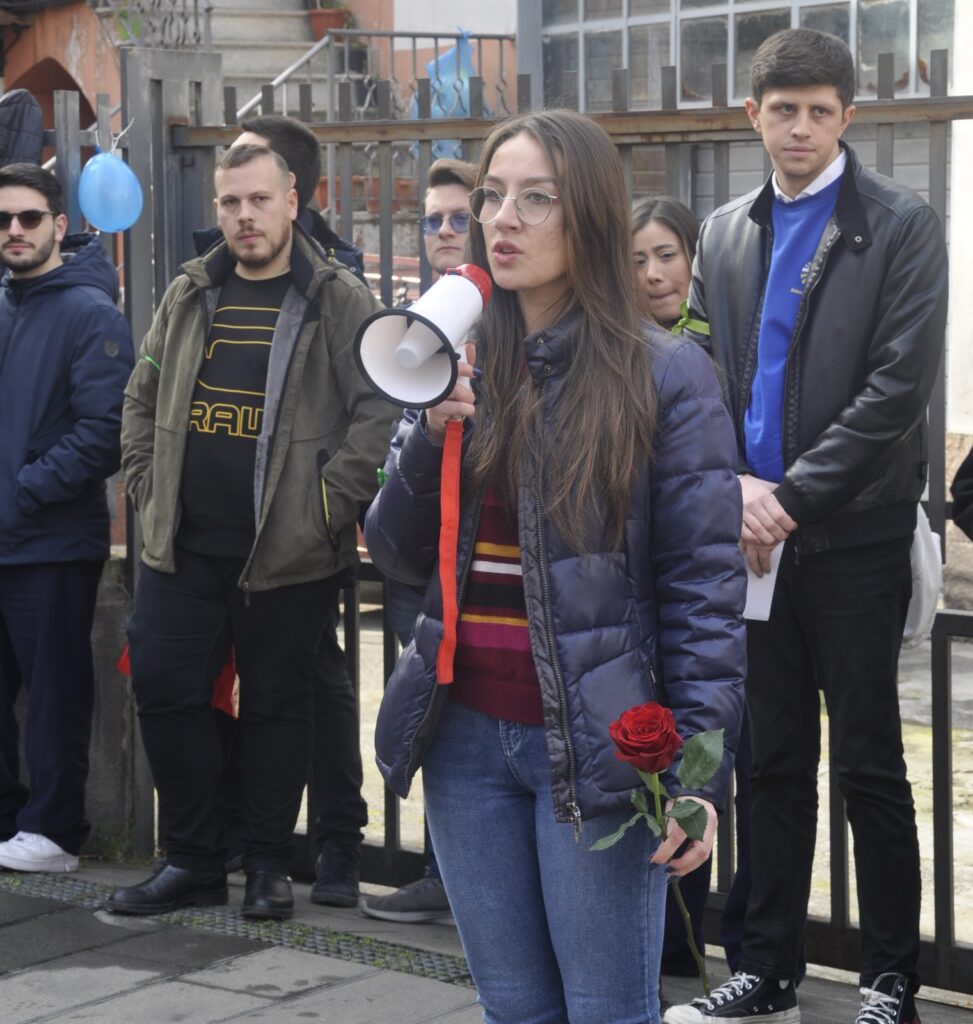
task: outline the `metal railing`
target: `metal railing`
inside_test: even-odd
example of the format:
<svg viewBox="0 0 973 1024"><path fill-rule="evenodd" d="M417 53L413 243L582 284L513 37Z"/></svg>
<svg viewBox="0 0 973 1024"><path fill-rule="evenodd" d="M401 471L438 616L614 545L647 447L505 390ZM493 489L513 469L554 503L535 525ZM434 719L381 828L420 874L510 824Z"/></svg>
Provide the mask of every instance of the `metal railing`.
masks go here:
<svg viewBox="0 0 973 1024"><path fill-rule="evenodd" d="M333 29L235 112L238 119L269 101L282 113L297 112L287 86L300 83L299 73L311 84L316 75L327 78L325 114L330 122L338 112L337 86L344 81L353 87L350 115L341 120L375 117L377 84L381 78L391 82L395 116L407 115L413 105L420 78L429 77L439 114L464 117L472 113L457 82L470 74L461 44L468 44L473 65L480 75L489 67L490 94L482 99L488 105L474 116L490 111L495 117L511 113L508 90L515 39L511 34L425 33L348 29ZM434 73L427 77L424 64L433 67Z"/></svg>
<svg viewBox="0 0 973 1024"><path fill-rule="evenodd" d="M503 116L512 112L510 81L512 74L514 36L499 34L436 33L432 34L347 29L332 29L272 81L234 111L237 122L259 107L264 112L296 113L305 121L319 120L315 115L315 82L323 77L324 99L322 112L324 121L373 120L377 118ZM415 142L395 144L390 151L389 173L415 174ZM383 172L379 148L368 142L358 149L359 172L370 179ZM329 206L336 193L336 146L325 143L325 172L328 182ZM420 80L428 85L430 110L428 115L419 113ZM437 155L462 156L458 140ZM474 96L469 87L471 76L487 83ZM235 98L228 96L225 102L227 112L235 106ZM298 100L294 104L294 85L298 86ZM470 65L480 74L470 76Z"/></svg>
<svg viewBox="0 0 973 1024"><path fill-rule="evenodd" d="M109 12L115 23L115 36L117 44L163 49L210 49L212 45L211 20L212 3L208 0L91 0L91 5L99 13Z"/></svg>

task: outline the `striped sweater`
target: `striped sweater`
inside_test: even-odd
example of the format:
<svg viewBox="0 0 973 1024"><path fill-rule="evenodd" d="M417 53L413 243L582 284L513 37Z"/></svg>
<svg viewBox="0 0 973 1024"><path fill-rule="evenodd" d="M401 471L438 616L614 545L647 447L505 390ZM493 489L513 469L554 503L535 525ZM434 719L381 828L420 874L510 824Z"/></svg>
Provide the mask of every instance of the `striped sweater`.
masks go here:
<svg viewBox="0 0 973 1024"><path fill-rule="evenodd" d="M509 515L494 492L488 490L483 500L473 559L458 628L454 683L451 689L453 698L467 706L494 717L530 725L543 725L542 707L538 680L531 653L522 577L516 518Z"/></svg>

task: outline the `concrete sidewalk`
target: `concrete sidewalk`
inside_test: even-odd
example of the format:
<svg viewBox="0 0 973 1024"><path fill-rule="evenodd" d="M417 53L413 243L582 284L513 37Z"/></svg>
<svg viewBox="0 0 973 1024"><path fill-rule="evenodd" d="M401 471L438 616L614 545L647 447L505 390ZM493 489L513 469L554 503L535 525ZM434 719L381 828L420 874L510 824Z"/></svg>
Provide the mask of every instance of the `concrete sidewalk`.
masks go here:
<svg viewBox="0 0 973 1024"><path fill-rule="evenodd" d="M399 925L365 918L358 910L317 907L309 902L309 886L295 882L296 918L284 923L248 922L239 916L244 880L242 873L230 876L230 904L224 908L191 909L149 918L117 916L98 909L111 890L144 879L147 869L87 861L72 875L22 874L0 871L0 1023L5 1024L88 1021L97 1024L226 1024L238 1021L343 1024L479 1024L481 1017L456 930L447 924ZM852 1024L860 1001L855 980L846 974L812 967L800 991L803 1024ZM967 1024L973 1017L973 996L922 992L942 1002L919 1001L923 1024ZM700 994L698 979L663 978L665 997L673 1002L685 1002ZM728 973L722 959L707 957L712 984L724 981Z"/></svg>
<svg viewBox="0 0 973 1024"><path fill-rule="evenodd" d="M309 900L309 886L295 883L296 917L287 923L247 922L238 915L244 884L243 874L231 875L230 905L145 918L117 916L98 909L106 896L118 886L132 884L146 876L146 869L85 863L75 875L0 874L0 1019L4 1023L90 1021L99 1024L205 1024L243 1020L281 1024L315 1020L332 1024L414 1024L476 1024L481 1018L455 929L447 925L397 925L365 919L358 911L315 907Z"/></svg>

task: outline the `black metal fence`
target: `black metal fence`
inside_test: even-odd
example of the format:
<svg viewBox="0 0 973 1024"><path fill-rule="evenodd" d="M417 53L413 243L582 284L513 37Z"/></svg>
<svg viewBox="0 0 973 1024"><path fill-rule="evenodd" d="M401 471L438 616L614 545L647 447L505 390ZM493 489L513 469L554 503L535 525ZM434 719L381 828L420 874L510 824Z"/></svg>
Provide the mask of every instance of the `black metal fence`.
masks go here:
<svg viewBox="0 0 973 1024"><path fill-rule="evenodd" d="M122 52L122 124L133 123L127 137L127 158L145 190L147 209L125 237L125 306L137 338L147 330L158 300L182 261L193 255L192 230L213 220L210 203L215 150L236 138L236 97L222 90L220 57L206 53L135 49ZM369 147L377 192L364 202L373 202L383 301L392 301L394 210L402 201L393 167L410 169L414 210L399 219L414 220L436 140L454 140L466 159L474 159L495 121L484 115L482 80L469 79L469 117L433 118L430 82L416 82L417 120L393 118L393 83L375 83L375 119L355 120L352 83L339 85L336 120L309 124L323 145L336 146L335 178L326 212L341 235L355 237L355 177L361 149ZM593 115L616 142L633 195L664 191L684 199L701 213L743 191L733 160L735 148L753 146L753 134L743 109L727 105L725 67L713 67L713 108L677 110L675 69L663 69L663 110L628 112L626 71L614 73L615 112ZM929 663L932 722L933 823L935 928L923 941L921 971L928 984L968 991L973 987L973 946L956 941L953 824L951 644L955 638L973 638L973 614L944 610L937 616ZM946 224L951 121L973 118L973 97L947 97L947 55L941 51L932 55L929 98L894 100L891 57L880 58L878 100L859 103L855 123L874 145L875 169L895 177L897 137L921 129L928 200ZM861 940L851 922L846 827L840 794L832 782L830 806L830 919L813 918L808 926L808 956L815 962L857 970ZM393 885L419 875L422 855L401 845L397 801L388 793L384 810L384 842L366 850L365 875ZM930 480L927 506L933 529L945 537L946 503L944 374L941 366L930 407ZM732 813L721 822L716 891L711 895L709 929L712 935L733 871ZM69 102L58 100L58 144L65 154L65 181L77 172L76 145L91 139L79 130ZM346 649L357 679L359 671L357 591L346 594ZM530 80L518 75L515 97L507 96L510 110L529 107ZM386 629L383 679L394 664L395 640ZM422 287L432 277L416 233ZM304 85L299 109L310 116L310 85ZM273 108L273 90L265 90L263 113ZM141 834L151 821L151 808L141 811ZM302 849L303 866L313 863L312 850ZM408 162L394 156L407 151Z"/></svg>

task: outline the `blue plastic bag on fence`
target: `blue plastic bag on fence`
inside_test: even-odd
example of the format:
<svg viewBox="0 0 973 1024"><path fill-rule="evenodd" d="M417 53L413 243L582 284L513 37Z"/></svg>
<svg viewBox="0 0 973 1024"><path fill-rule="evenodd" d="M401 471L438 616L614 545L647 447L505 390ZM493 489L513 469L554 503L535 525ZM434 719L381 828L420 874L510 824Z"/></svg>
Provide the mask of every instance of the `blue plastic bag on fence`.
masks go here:
<svg viewBox="0 0 973 1024"><path fill-rule="evenodd" d="M431 94L431 114L433 118L448 118L469 116L470 110L469 78L476 74L473 62L473 49L469 39L469 34L460 28L461 36L456 45L428 62L425 69L430 82ZM462 158L460 140L438 140L433 143L432 152L435 159L445 157ZM411 117L418 118L418 103L413 97Z"/></svg>

